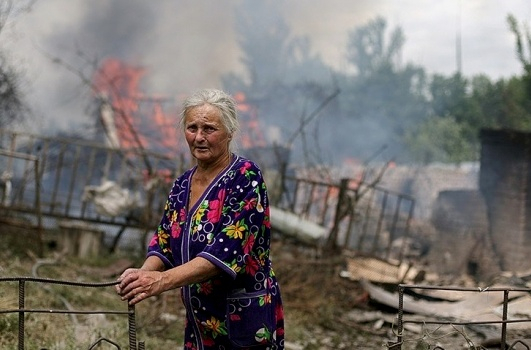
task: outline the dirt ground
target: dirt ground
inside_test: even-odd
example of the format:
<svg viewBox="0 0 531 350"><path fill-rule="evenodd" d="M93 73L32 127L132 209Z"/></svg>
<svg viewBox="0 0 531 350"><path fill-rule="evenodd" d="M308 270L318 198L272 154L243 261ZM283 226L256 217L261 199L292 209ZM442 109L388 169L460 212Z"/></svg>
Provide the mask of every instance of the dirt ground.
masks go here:
<svg viewBox="0 0 531 350"><path fill-rule="evenodd" d="M396 342L396 310L374 303L359 283L339 276L345 268L345 261L341 254L317 257L313 249L302 247L296 243L284 240L275 240L272 247L273 255L273 265L280 283L285 306L286 326L286 350L346 349L388 349L390 342ZM60 255L53 247L48 247L40 259L32 252L31 235L18 228L1 227L0 276L28 276L34 272L36 263L46 261L50 264L39 269L39 276L69 280L90 280L100 282L112 280L117 270L140 262L141 257L123 252L86 259ZM137 321L139 340L145 339L146 349L155 349L170 346L180 347L182 326L183 308L177 295L169 293L161 297L153 298L137 308ZM408 332L400 349L500 349L499 345L492 347L481 347L482 338L477 338L472 329L456 328L448 330L423 328L418 332ZM14 315L0 314L0 349L16 349L16 328L13 324ZM62 294L83 303L89 300L100 301L111 300L114 304L116 296L109 291L99 295L92 291L92 295ZM54 334L53 327L67 328L64 323L43 321L30 317L28 321L36 329L47 329L41 334ZM17 306L14 298L7 295L0 286L0 309ZM59 308L53 294L36 291L39 301L48 301ZM531 334L512 332L509 339L531 338ZM28 332L28 336L38 338L39 345L52 341ZM96 334L88 321L84 332ZM56 349L69 348L56 345L49 347ZM115 331L117 337L126 332ZM123 323L112 326L124 328Z"/></svg>

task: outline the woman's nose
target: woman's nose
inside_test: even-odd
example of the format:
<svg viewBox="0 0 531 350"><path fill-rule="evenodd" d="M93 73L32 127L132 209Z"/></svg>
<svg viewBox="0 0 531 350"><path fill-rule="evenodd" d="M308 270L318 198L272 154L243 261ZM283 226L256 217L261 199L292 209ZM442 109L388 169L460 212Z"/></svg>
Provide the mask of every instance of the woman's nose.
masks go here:
<svg viewBox="0 0 531 350"><path fill-rule="evenodd" d="M200 141L204 140L205 138L206 140L206 134L203 129L198 129L196 135L196 139Z"/></svg>

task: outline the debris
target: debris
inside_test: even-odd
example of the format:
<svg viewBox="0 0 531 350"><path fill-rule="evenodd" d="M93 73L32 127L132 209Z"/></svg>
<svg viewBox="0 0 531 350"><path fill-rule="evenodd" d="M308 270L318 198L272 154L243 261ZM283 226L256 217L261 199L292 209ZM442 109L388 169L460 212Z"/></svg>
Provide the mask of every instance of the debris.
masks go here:
<svg viewBox="0 0 531 350"><path fill-rule="evenodd" d="M135 198L128 190L121 187L116 183L105 179L100 186L89 186L85 187L82 198L83 201L93 201L98 214L113 217L119 216L129 211L134 208L138 207L139 198Z"/></svg>
<svg viewBox="0 0 531 350"><path fill-rule="evenodd" d="M402 309L405 313L409 313L426 316L433 319L455 320L457 322L470 322L469 328L473 328L477 332L486 335L492 334L492 329L499 329L502 323L495 323L487 324L489 322L497 322L502 320L502 304L504 300L504 293L491 291L486 288L475 293L471 292L461 301L456 302L440 301L429 301L420 299L416 299L408 295L403 295L403 304ZM529 322L517 322L511 323L511 328L528 329L529 325L531 312L531 298L526 291L511 291L511 297L515 299L508 304L508 311L507 320L512 321L529 319ZM369 292L370 298L379 303L398 309L399 298L397 293L391 293L365 280L359 281L365 290ZM487 322L481 329L477 323ZM476 322L476 326L471 324Z"/></svg>
<svg viewBox="0 0 531 350"><path fill-rule="evenodd" d="M274 229L287 235L296 238L303 243L314 245L319 245L320 241L327 237L329 230L326 228L311 221L306 220L299 215L291 213L275 207L270 206L270 210L271 224Z"/></svg>
<svg viewBox="0 0 531 350"><path fill-rule="evenodd" d="M354 281L365 280L382 283L390 283L394 284L406 282L416 281L420 273L417 269L413 268L411 264L407 262L403 262L401 263L368 256L347 257L347 270L342 272L341 271L341 276L350 279Z"/></svg>

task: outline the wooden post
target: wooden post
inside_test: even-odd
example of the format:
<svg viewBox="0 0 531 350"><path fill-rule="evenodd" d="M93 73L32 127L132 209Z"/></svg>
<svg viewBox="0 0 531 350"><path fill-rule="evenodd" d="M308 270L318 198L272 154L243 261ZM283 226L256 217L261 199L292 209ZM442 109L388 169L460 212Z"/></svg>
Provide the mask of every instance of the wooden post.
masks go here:
<svg viewBox="0 0 531 350"><path fill-rule="evenodd" d="M339 230L340 223L344 216L346 208L350 207L346 201L346 193L348 189L349 180L348 178L344 178L340 180L339 192L334 217L333 226L328 237L325 249L329 252L337 251L337 242Z"/></svg>

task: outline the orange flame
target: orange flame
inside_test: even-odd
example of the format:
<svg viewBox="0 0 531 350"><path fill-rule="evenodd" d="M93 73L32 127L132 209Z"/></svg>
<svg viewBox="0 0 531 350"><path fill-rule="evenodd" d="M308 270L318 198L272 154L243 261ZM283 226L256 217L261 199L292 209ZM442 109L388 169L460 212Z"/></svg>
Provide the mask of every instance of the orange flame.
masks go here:
<svg viewBox="0 0 531 350"><path fill-rule="evenodd" d="M114 112L114 120L120 148L154 148L156 143L167 152L175 156L179 148L177 130L177 116L164 113L160 99L145 96L140 90L140 83L146 72L143 67L135 67L115 58L109 58L102 63L93 78L96 96L105 98L111 105ZM146 113L141 110L141 102L155 103L153 109Z"/></svg>
<svg viewBox="0 0 531 350"><path fill-rule="evenodd" d="M257 116L258 112L256 107L247 102L246 95L242 92L238 92L233 95L238 107L238 112L241 116L242 132L241 140L243 149L244 148L262 147L266 145L266 142L262 132L261 126Z"/></svg>

